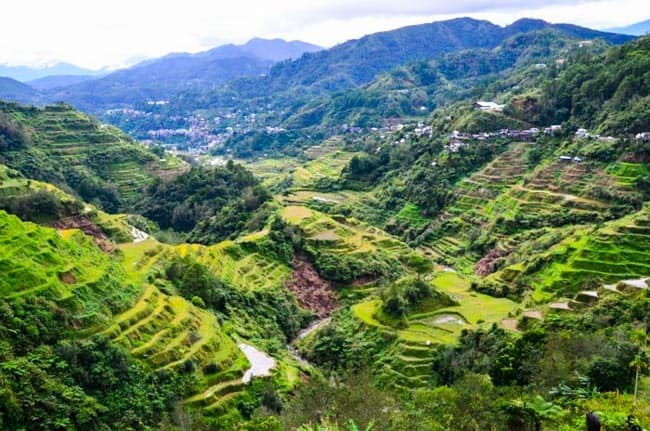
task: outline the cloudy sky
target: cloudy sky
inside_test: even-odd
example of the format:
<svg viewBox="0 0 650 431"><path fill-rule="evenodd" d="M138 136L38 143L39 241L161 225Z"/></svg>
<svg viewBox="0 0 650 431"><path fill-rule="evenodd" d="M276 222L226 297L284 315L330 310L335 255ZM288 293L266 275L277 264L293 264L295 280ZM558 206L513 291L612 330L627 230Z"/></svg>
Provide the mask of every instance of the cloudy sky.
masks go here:
<svg viewBox="0 0 650 431"><path fill-rule="evenodd" d="M242 43L255 36L303 40L323 46L329 46L378 31L461 16L470 16L505 25L521 17L536 17L552 22L569 22L593 28L604 28L630 24L650 17L650 7L647 0L441 0L225 0L55 0L8 0L3 2L0 23L0 63L34 65L63 61L90 68L117 67L131 63L137 59L159 56L169 52L197 52L225 43Z"/></svg>

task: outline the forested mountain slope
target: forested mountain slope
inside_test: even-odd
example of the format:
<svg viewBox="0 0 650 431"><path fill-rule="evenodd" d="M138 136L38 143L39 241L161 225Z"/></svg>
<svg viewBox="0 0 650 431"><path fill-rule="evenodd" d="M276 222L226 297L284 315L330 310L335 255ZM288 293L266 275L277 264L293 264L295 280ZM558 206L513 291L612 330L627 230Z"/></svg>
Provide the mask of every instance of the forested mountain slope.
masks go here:
<svg viewBox="0 0 650 431"><path fill-rule="evenodd" d="M500 27L489 22L465 18L459 18L450 20L408 27L366 36L360 39L346 42L328 50L305 56L296 61L283 63L274 66L268 76L261 82L260 91L280 92L300 88L308 89L311 94L326 93L352 88L368 82L379 73L413 61L430 59L445 53L472 48L493 48L509 37L519 33L548 29L555 29L562 33L571 37L591 39L601 38L611 43L621 43L631 40L630 37L605 33L578 27L559 24L550 24L543 21L523 19L505 27ZM255 85L255 81L250 81L250 85Z"/></svg>

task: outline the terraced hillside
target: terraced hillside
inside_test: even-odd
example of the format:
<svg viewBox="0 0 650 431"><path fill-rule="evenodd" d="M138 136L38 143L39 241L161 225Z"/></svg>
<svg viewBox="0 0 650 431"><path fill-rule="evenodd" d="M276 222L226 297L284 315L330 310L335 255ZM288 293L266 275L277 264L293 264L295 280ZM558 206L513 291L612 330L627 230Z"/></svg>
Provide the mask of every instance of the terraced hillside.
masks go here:
<svg viewBox="0 0 650 431"><path fill-rule="evenodd" d="M81 324L93 322L105 322L112 318L113 313L119 311L129 303L138 293L138 285L128 282L124 269L109 256L99 250L88 237L76 231L67 231L60 234L55 230L24 222L0 210L0 251L0 268L3 275L0 279L0 295L6 298L19 298L38 295L58 301L61 305L78 310L76 317Z"/></svg>
<svg viewBox="0 0 650 431"><path fill-rule="evenodd" d="M166 177L187 170L185 163L174 157L162 160L116 128L100 124L95 120L66 105L49 106L41 109L13 104L1 103L0 110L23 127L28 137L28 142L24 142L1 155L4 163L29 177L68 187L84 197L89 189L98 187L109 191L116 190L121 203L130 204L137 200L140 190L150 184L157 176Z"/></svg>
<svg viewBox="0 0 650 431"><path fill-rule="evenodd" d="M53 226L60 230L85 227L87 234L94 237L96 243L102 243L106 249L114 248L112 242L119 243L130 242L134 240L134 228L130 223L131 216L124 214L109 214L99 209L94 205L85 203L74 196L49 183L24 178L19 172L0 164L0 208L25 219L49 226Z"/></svg>
<svg viewBox="0 0 650 431"><path fill-rule="evenodd" d="M410 252L407 245L377 228L368 225L353 218L330 216L303 206L293 206L289 205L281 210L281 216L289 223L299 226L304 232L309 243L320 249L339 254L352 255L360 255L376 253L384 253L396 256L404 256Z"/></svg>
<svg viewBox="0 0 650 431"><path fill-rule="evenodd" d="M357 153L344 150L340 138L334 137L320 144L307 148L302 155L302 159L288 157L269 159L264 158L253 162L244 162L249 169L262 179L264 184L270 187L285 185L289 192L315 189L322 186L324 182L336 180L340 175L342 170Z"/></svg>
<svg viewBox="0 0 650 431"><path fill-rule="evenodd" d="M198 262L203 264L218 278L236 288L249 291L273 289L283 285L290 273L288 266L272 260L246 247L248 242L254 240L250 237L243 237L238 242L225 241L212 246L205 246L194 244L184 244L172 246L159 243L154 240L148 240L135 244L125 244L121 246L129 266L132 270L142 273L157 265L162 264L175 256L190 256Z"/></svg>
<svg viewBox="0 0 650 431"><path fill-rule="evenodd" d="M531 168L528 159L528 152L535 150L536 144L513 144L509 149L484 168L459 182L455 188L455 199L424 234L425 245L432 257L442 262L453 265L463 272L470 273L476 270L482 275L485 270L484 263L515 253L523 242L548 233L555 228L560 234L564 227L582 224L591 224L613 219L630 210L630 203L640 201L639 192L635 187L635 182L647 169L643 163L617 162L609 165L596 161L560 161L557 155ZM485 249L485 244L476 244L490 236L489 249ZM584 144L583 149L594 144Z"/></svg>
<svg viewBox="0 0 650 431"><path fill-rule="evenodd" d="M607 223L601 228L594 230L581 230L553 248L539 258L546 261L544 268L530 277L531 283L543 291L566 294L576 293L580 289L593 288L605 283L615 283L621 280L642 278L650 276L650 209L647 205L643 210L618 220Z"/></svg>
<svg viewBox="0 0 650 431"><path fill-rule="evenodd" d="M425 301L405 316L406 325L395 325L394 320L381 310L381 299L371 297L367 300L351 306L353 314L366 325L382 332L387 337L396 339L382 355L379 368L382 380L404 389L424 386L432 383L430 370L433 362L436 349L439 345L454 343L464 329L488 328L494 324L498 324L516 311L517 304L507 299L497 298L474 292L471 288L469 280L453 272L443 271L436 274L428 283L437 291L448 295L456 301L457 305L444 305L433 299Z"/></svg>
<svg viewBox="0 0 650 431"><path fill-rule="evenodd" d="M490 214L486 210L491 202L510 187L521 181L528 168L525 157L529 144L518 143L513 145L484 168L459 182L455 188L455 199L429 228L425 236L434 238L426 242L426 246L432 257L442 262L452 263L462 269L470 268L479 257L478 255L467 251L470 241L470 235L474 234L481 226L487 224Z"/></svg>
<svg viewBox="0 0 650 431"><path fill-rule="evenodd" d="M109 326L99 332L127 348L134 356L141 358L157 370L188 369L195 371L200 380L200 392L187 401L191 403L200 403L209 410L215 410L240 393L243 386L241 378L249 364L235 343L222 332L215 316L209 312L193 305L182 297L164 294L155 286L147 284L141 297L129 309L114 317ZM227 385L231 390L225 391Z"/></svg>
<svg viewBox="0 0 650 431"><path fill-rule="evenodd" d="M143 272L125 269L119 261L97 248L88 237L76 230L58 231L22 221L0 210L0 269L3 275L0 279L0 296L9 301L16 301L30 297L48 298L56 301L59 306L74 311L75 327L79 336L88 337L100 334L121 345L156 370L191 370L198 378L197 394L187 401L214 410L224 406L243 390L242 377L249 364L237 345L223 332L214 314L197 307L180 296L166 294L154 285L144 283ZM126 253L127 262L132 256Z"/></svg>

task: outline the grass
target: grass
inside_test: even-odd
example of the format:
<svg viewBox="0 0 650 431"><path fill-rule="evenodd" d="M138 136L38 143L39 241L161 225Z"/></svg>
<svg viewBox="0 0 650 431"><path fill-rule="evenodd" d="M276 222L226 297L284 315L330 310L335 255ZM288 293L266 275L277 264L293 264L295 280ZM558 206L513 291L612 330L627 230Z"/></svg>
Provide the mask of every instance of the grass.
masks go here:
<svg viewBox="0 0 650 431"><path fill-rule="evenodd" d="M313 245L338 253L349 254L357 254L383 252L396 257L403 257L411 252L410 248L404 243L381 230L360 221L352 217L332 217L321 212L304 207L291 205L282 209L280 215L289 223L299 226Z"/></svg>
<svg viewBox="0 0 650 431"><path fill-rule="evenodd" d="M436 289L449 295L457 301L458 305L440 308L437 303L428 311L426 305L407 315L408 327L396 330L399 337L407 341L418 342L424 342L428 341L449 343L453 342L460 333L463 327L470 328L487 327L500 321L516 310L517 304L506 298L496 298L476 292L471 289L469 280L453 272L440 272L434 277L430 284ZM391 328L391 319L387 319L381 310L381 299L372 299L352 305L352 310L355 316L370 326L385 329ZM433 317L448 314L455 315L467 322L466 326L455 324L445 324L435 323Z"/></svg>
<svg viewBox="0 0 650 431"><path fill-rule="evenodd" d="M430 370L434 359L435 346L441 344L453 344L459 337L463 329L475 329L498 324L517 309L517 304L507 299L498 299L472 291L468 280L454 272L439 272L431 281L432 286L456 299L459 305L441 307L440 303L436 301L423 302L415 311L409 313L404 320L399 321L383 313L381 299L376 298L357 303L351 307L353 315L369 327L378 329L389 339L389 335L395 337L395 341L379 360L380 380L399 388L411 388L429 385L431 376ZM449 321L452 316L455 322ZM441 317L448 318L440 321Z"/></svg>
<svg viewBox="0 0 650 431"><path fill-rule="evenodd" d="M52 229L21 221L17 218L0 211L0 269L3 275L0 279L0 295L6 298L15 298L34 295L41 295L58 300L73 300L76 304L78 318L84 321L91 319L104 322L114 311L125 305L136 292L137 287L128 282L125 272L111 257L100 251L89 238L77 231L69 231L61 235Z"/></svg>

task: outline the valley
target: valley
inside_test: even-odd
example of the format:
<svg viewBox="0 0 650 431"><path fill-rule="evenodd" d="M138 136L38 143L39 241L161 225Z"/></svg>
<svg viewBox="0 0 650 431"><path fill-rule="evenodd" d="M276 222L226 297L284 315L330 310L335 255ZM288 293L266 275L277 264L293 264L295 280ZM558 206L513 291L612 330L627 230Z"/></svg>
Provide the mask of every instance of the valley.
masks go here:
<svg viewBox="0 0 650 431"><path fill-rule="evenodd" d="M650 426L648 326L650 278L650 40L524 18L504 27L465 17L369 35L326 49L304 43L257 39L196 54L175 54L102 76L28 94L18 101L39 104L55 96L67 101L43 106L0 101L0 428L10 430L186 430L299 431L408 430L583 431L586 413L593 412L607 430L630 431Z"/></svg>

